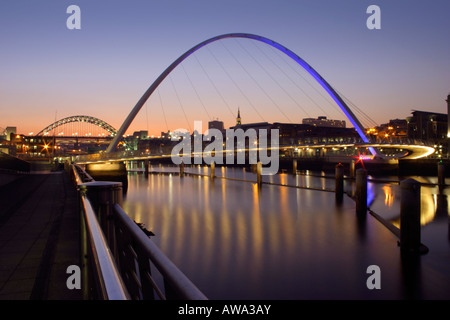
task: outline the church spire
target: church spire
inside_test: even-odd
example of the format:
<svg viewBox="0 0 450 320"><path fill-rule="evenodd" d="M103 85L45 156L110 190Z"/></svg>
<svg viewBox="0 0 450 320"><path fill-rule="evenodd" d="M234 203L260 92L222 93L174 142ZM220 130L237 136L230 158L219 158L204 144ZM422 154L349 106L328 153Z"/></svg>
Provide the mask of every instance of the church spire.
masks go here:
<svg viewBox="0 0 450 320"><path fill-rule="evenodd" d="M241 125L241 123L240 110L238 106L238 112L236 120L236 125Z"/></svg>

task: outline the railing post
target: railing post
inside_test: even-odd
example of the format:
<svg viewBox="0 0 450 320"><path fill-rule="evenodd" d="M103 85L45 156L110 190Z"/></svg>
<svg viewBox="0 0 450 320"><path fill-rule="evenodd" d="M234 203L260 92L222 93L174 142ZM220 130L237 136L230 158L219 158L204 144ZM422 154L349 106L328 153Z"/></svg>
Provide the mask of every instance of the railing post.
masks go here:
<svg viewBox="0 0 450 320"><path fill-rule="evenodd" d="M142 295L142 299L147 300L154 300L154 291L152 286L151 277L152 276L150 262L149 258L144 251L140 246L136 246L137 260L139 270L141 286Z"/></svg>
<svg viewBox="0 0 450 320"><path fill-rule="evenodd" d="M296 175L297 173L297 159L293 159L293 172L292 170L293 175Z"/></svg>
<svg viewBox="0 0 450 320"><path fill-rule="evenodd" d="M363 215L364 217L367 212L367 171L364 169L357 169L356 172L356 190L355 195L356 207L356 211L357 215L362 217Z"/></svg>
<svg viewBox="0 0 450 320"><path fill-rule="evenodd" d="M343 176L343 166L340 162L335 168L335 192L336 200L338 203L342 203L343 197L344 186L343 181L344 183Z"/></svg>
<svg viewBox="0 0 450 320"><path fill-rule="evenodd" d="M82 289L83 300L88 300L92 298L91 293L92 282L91 278L92 274L90 273L89 262L89 242L88 244L89 238L87 232L87 227L85 218L81 208L82 208L80 193L78 193L78 199L80 211L80 220L81 227L80 234L81 244L80 248L81 254L81 269L82 277L81 275L82 283L81 285Z"/></svg>
<svg viewBox="0 0 450 320"><path fill-rule="evenodd" d="M400 187L401 191L400 224L400 245L402 253L411 253L418 252L421 245L421 229L420 222L421 202L420 198L421 192L421 186L419 182L413 179L408 179L400 182Z"/></svg>
<svg viewBox="0 0 450 320"><path fill-rule="evenodd" d="M116 203L120 205L122 204L122 182L94 181L96 182L88 182L79 185L81 192L85 193L91 202L94 210L96 212L99 223L102 228L112 252L115 254L114 218L113 212L113 208Z"/></svg>

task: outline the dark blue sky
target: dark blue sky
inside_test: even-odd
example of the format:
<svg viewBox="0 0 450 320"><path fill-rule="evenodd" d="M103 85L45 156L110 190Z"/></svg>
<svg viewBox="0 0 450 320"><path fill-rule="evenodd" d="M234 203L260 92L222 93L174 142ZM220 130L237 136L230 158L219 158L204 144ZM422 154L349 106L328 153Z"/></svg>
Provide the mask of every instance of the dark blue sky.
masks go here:
<svg viewBox="0 0 450 320"><path fill-rule="evenodd" d="M413 109L446 112L445 98L450 92L450 4L449 0L417 1L396 0L392 1L336 0L316 1L285 0L205 1L190 0L132 1L18 1L1 1L0 9L0 127L17 126L20 133L36 132L53 121L56 113L58 118L78 114L92 115L118 127L145 90L172 61L199 42L220 34L235 32L253 33L275 40L293 51L309 63L334 87L378 123L386 122L390 119L407 117ZM190 122L207 119L193 105L201 103L209 110L207 118L218 117L233 126L233 112L239 106L243 112L244 123L262 120L247 105L247 100L232 91L234 86L217 65L207 62L219 58L238 83L250 83L226 50L233 51L244 66L266 61L266 54L277 57L273 50L242 41L226 40L225 46L216 43L209 49L204 48L171 78L177 89L172 89L170 80L160 87L160 100L152 96L145 111L141 112L131 129L166 130L157 126L165 121L158 112L161 101L170 118L170 109L179 108L179 97ZM285 117L273 107L256 94L252 101L261 110L264 120L301 122L301 117L286 107ZM66 8L73 3L81 8L81 30L67 30L66 25ZM366 28L367 8L371 3L381 7L381 30L370 30ZM277 92L271 96L281 108L293 101ZM240 46L252 52L266 51L246 61ZM319 116L323 112L308 106L306 116ZM200 67L206 68L214 83L203 83L205 74ZM274 86L270 79L260 84L269 92ZM225 103L213 88L214 84L229 100ZM285 79L278 84L288 88L291 82ZM187 125L173 120L168 127ZM288 94L295 97L298 89L290 88ZM243 89L251 96L251 87ZM331 111L328 116L340 117ZM287 61L278 60L279 67Z"/></svg>

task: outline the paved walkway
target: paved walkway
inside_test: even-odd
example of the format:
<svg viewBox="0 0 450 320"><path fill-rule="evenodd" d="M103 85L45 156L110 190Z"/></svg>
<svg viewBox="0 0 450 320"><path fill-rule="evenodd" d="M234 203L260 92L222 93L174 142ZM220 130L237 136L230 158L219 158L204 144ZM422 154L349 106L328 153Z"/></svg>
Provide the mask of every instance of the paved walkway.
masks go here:
<svg viewBox="0 0 450 320"><path fill-rule="evenodd" d="M77 195L68 175L62 171L57 172L35 172L24 176L15 181L4 186L0 187L0 300L53 300L82 299L81 290L69 290L66 286L67 277L66 270L68 266L73 264L80 265L79 218L77 207Z"/></svg>

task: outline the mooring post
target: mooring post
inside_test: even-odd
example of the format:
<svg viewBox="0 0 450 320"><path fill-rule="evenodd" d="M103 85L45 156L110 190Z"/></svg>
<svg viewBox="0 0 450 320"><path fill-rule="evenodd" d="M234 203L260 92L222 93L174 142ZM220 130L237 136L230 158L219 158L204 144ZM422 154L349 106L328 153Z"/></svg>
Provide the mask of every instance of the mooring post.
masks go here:
<svg viewBox="0 0 450 320"><path fill-rule="evenodd" d="M145 176L148 176L149 172L149 161L150 160L146 159L144 161L144 172Z"/></svg>
<svg viewBox="0 0 450 320"><path fill-rule="evenodd" d="M293 175L296 175L297 173L297 159L293 159Z"/></svg>
<svg viewBox="0 0 450 320"><path fill-rule="evenodd" d="M259 160L259 162L257 162L257 181L258 185L261 185L262 183L262 164Z"/></svg>
<svg viewBox="0 0 450 320"><path fill-rule="evenodd" d="M350 178L355 178L355 160L351 160L350 165Z"/></svg>
<svg viewBox="0 0 450 320"><path fill-rule="evenodd" d="M179 165L180 175L182 178L184 175L184 164L182 161Z"/></svg>
<svg viewBox="0 0 450 320"><path fill-rule="evenodd" d="M438 185L441 187L445 185L445 164L443 162L439 162L438 165Z"/></svg>
<svg viewBox="0 0 450 320"><path fill-rule="evenodd" d="M400 246L402 252L411 253L418 252L421 245L421 230L420 221L421 203L420 199L421 191L421 186L419 182L413 179L406 179L400 183L401 196L400 217Z"/></svg>
<svg viewBox="0 0 450 320"><path fill-rule="evenodd" d="M362 216L366 214L367 212L367 171L364 169L357 169L356 172L356 189L355 194L356 208L356 212L357 214Z"/></svg>
<svg viewBox="0 0 450 320"><path fill-rule="evenodd" d="M344 169L343 165L340 162L335 168L335 194L337 202L341 203L343 199L344 183L343 175Z"/></svg>
<svg viewBox="0 0 450 320"><path fill-rule="evenodd" d="M210 168L210 178L213 179L215 178L215 162L213 161L211 161Z"/></svg>

